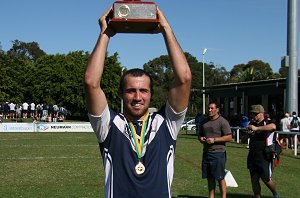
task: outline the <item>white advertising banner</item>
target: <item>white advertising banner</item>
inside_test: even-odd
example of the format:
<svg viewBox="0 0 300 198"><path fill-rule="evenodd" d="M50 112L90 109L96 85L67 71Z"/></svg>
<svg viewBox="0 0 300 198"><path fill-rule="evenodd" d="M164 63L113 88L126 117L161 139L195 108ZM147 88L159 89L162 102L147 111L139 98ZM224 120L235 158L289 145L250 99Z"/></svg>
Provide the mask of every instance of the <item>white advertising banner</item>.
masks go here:
<svg viewBox="0 0 300 198"><path fill-rule="evenodd" d="M35 130L37 132L93 132L93 130L90 124L91 123L78 123L66 122L63 122L59 123L36 123Z"/></svg>
<svg viewBox="0 0 300 198"><path fill-rule="evenodd" d="M39 123L0 123L0 132L93 132L93 130L90 123L88 122L41 122Z"/></svg>
<svg viewBox="0 0 300 198"><path fill-rule="evenodd" d="M34 132L34 127L33 123L2 123L1 126L2 124L1 131L4 132Z"/></svg>

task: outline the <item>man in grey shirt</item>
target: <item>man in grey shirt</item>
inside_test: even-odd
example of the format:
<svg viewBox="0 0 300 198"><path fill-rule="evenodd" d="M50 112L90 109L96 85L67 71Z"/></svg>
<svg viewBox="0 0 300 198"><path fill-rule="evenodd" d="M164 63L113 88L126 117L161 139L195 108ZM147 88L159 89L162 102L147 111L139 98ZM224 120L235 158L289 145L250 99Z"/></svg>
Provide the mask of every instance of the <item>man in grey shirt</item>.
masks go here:
<svg viewBox="0 0 300 198"><path fill-rule="evenodd" d="M226 198L226 183L224 178L225 176L226 150L225 143L232 140L232 134L230 126L227 120L220 115L219 111L220 111L218 103L215 101L209 102L208 112L209 116L202 124L198 138L201 143L203 143L202 171L202 178L207 178L208 184L209 197L211 198L215 197L216 179L218 182L222 198Z"/></svg>

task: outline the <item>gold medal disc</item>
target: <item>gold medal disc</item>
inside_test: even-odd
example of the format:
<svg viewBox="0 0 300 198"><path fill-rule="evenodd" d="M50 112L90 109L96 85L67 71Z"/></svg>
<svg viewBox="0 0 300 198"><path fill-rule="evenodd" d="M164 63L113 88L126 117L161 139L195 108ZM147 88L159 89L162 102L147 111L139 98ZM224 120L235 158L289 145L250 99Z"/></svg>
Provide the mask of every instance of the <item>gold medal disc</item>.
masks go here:
<svg viewBox="0 0 300 198"><path fill-rule="evenodd" d="M145 171L145 167L140 161L135 167L136 173L139 175L143 174Z"/></svg>

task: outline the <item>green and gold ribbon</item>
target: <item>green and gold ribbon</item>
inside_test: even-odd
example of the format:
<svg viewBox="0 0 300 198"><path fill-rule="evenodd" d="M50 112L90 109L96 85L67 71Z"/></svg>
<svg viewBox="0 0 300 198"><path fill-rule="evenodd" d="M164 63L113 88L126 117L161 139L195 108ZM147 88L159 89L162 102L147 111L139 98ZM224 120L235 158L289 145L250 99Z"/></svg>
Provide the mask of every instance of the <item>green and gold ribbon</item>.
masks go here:
<svg viewBox="0 0 300 198"><path fill-rule="evenodd" d="M134 145L137 153L138 159L140 159L142 155L142 149L144 145L145 137L146 132L149 118L149 112L144 119L143 119L141 132L140 136L140 140L138 140L137 133L135 128L132 122L130 120L129 123L129 128L132 134L132 136L134 140Z"/></svg>

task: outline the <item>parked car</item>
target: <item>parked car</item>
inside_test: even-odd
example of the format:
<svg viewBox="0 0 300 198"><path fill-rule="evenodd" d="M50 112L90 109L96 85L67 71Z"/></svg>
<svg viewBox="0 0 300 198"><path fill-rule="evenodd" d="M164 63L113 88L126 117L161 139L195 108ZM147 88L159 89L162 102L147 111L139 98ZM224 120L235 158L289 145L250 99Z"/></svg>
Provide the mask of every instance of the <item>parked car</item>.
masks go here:
<svg viewBox="0 0 300 198"><path fill-rule="evenodd" d="M185 122L181 125L181 130L196 130L196 128L195 119L190 119L192 120L189 120Z"/></svg>

